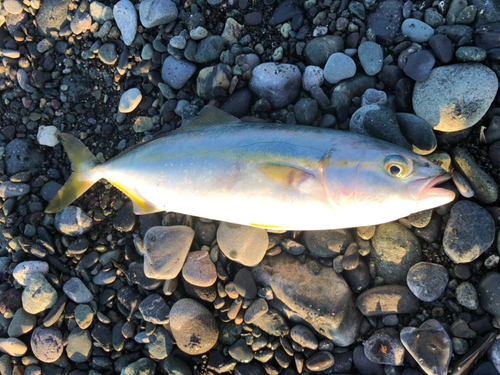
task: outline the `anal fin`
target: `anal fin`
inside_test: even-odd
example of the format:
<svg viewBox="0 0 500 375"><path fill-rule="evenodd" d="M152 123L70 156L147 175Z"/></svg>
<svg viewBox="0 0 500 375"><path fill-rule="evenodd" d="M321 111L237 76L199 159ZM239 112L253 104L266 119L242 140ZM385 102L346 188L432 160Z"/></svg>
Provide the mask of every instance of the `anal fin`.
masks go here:
<svg viewBox="0 0 500 375"><path fill-rule="evenodd" d="M131 189L116 181L112 181L108 180L111 184L117 188L125 194L130 198L133 204L133 210L136 215L142 215L154 213L159 212L164 210L160 208L151 203L147 200L139 193L135 189Z"/></svg>

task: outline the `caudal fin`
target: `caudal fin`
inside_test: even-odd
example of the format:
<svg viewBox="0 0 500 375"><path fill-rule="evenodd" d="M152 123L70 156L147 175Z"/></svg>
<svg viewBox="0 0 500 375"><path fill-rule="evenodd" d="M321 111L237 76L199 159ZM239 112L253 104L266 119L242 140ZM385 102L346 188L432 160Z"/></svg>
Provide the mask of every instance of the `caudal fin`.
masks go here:
<svg viewBox="0 0 500 375"><path fill-rule="evenodd" d="M89 189L101 177L92 169L100 163L91 152L76 138L70 134L61 133L59 136L71 162L72 166L74 172L45 209L45 213L54 213L63 209L69 205Z"/></svg>

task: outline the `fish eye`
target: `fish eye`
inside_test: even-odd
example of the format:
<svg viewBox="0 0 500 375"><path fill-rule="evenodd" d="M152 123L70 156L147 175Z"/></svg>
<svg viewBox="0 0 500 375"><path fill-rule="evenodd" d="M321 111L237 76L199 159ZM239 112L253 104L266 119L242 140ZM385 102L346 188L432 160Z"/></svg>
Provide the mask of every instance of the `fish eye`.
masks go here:
<svg viewBox="0 0 500 375"><path fill-rule="evenodd" d="M404 158L397 156L391 156L386 159L384 167L385 171L391 176L398 178L403 178L407 176L411 172L411 168L408 162Z"/></svg>

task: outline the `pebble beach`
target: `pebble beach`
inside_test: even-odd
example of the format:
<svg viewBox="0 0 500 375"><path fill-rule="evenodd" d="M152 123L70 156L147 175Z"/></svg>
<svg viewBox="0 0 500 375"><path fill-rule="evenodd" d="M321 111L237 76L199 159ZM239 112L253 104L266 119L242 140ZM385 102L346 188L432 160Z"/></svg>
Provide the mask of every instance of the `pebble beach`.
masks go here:
<svg viewBox="0 0 500 375"><path fill-rule="evenodd" d="M500 204L498 194L500 179L500 4L487 0L101 0L0 0L0 375L213 375L217 374L258 375L338 374L345 375L500 375ZM443 186L456 192L456 199L449 204L378 226L302 232L261 229L170 212L135 215L129 198L103 179L72 204L54 215L43 212L73 171L57 134L66 132L78 138L103 163L131 147L167 134L189 123L205 105L215 106L245 122L295 124L354 132L387 141L426 157L454 175Z"/></svg>

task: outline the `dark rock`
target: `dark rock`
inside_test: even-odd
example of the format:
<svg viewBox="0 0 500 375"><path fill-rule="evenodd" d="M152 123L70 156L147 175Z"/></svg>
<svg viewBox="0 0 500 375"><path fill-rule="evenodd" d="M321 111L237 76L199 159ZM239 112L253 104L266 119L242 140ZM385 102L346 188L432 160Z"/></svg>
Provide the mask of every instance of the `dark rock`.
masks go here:
<svg viewBox="0 0 500 375"><path fill-rule="evenodd" d="M376 34L377 42L384 46L390 46L393 42L401 26L403 19L402 15L403 1L399 0L385 0L378 3L377 7L370 13L367 19L367 25Z"/></svg>
<svg viewBox="0 0 500 375"><path fill-rule="evenodd" d="M227 98L221 106L220 109L234 116L239 118L245 116L248 112L250 108L252 96L250 90L245 88L246 89L237 90Z"/></svg>
<svg viewBox="0 0 500 375"><path fill-rule="evenodd" d="M300 0L286 0L279 4L270 18L268 22L269 25L274 26L280 24L293 18L294 16L303 14L303 8L300 4Z"/></svg>
<svg viewBox="0 0 500 375"><path fill-rule="evenodd" d="M12 175L19 172L35 169L40 167L44 160L43 155L34 147L33 142L29 139L17 138L7 144L5 148L5 153L4 160L7 174Z"/></svg>
<svg viewBox="0 0 500 375"><path fill-rule="evenodd" d="M429 52L425 50L420 51L410 55L404 68L404 72L411 78L416 81L423 81L428 78L433 67L435 63L435 59L433 55Z"/></svg>
<svg viewBox="0 0 500 375"><path fill-rule="evenodd" d="M374 316L392 314L414 313L418 311L420 306L420 301L413 294L408 287L399 285L386 285L372 288L360 295L356 301L356 305L363 315L368 316Z"/></svg>

